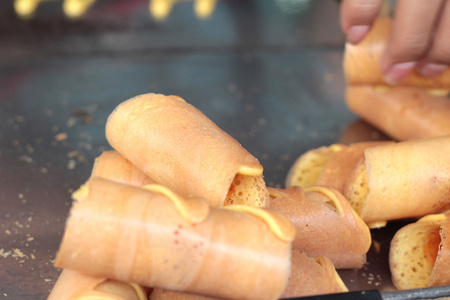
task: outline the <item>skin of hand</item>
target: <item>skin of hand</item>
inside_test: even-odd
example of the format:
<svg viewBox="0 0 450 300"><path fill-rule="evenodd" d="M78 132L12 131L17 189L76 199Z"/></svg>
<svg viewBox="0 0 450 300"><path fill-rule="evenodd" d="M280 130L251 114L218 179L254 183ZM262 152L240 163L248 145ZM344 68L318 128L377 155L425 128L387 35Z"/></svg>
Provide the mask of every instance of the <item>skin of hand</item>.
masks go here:
<svg viewBox="0 0 450 300"><path fill-rule="evenodd" d="M380 67L388 83L393 84L399 83L415 69L426 77L434 77L445 71L450 63L450 0L397 0L395 8L392 31L387 46L380 63ZM340 18L342 30L346 34L348 43L357 44L364 39L378 15L383 5L383 0L343 0L341 4L341 11Z"/></svg>

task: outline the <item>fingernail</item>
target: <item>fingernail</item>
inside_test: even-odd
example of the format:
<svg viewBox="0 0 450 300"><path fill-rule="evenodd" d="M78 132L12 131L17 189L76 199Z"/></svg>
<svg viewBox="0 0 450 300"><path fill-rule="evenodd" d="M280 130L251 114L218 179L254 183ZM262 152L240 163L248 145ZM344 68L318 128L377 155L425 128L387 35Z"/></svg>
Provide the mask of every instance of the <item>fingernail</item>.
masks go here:
<svg viewBox="0 0 450 300"><path fill-rule="evenodd" d="M365 36L366 36L370 29L370 26L366 25L356 25L351 27L350 27L347 33L347 41L351 43L352 44L356 44L363 40Z"/></svg>
<svg viewBox="0 0 450 300"><path fill-rule="evenodd" d="M407 77L415 67L417 63L418 62L406 62L404 63L399 63L392 66L391 66L385 74L385 79L388 84L393 85L397 84Z"/></svg>
<svg viewBox="0 0 450 300"><path fill-rule="evenodd" d="M447 69L447 65L438 64L434 63L427 63L421 67L418 71L425 77L434 77L440 74Z"/></svg>

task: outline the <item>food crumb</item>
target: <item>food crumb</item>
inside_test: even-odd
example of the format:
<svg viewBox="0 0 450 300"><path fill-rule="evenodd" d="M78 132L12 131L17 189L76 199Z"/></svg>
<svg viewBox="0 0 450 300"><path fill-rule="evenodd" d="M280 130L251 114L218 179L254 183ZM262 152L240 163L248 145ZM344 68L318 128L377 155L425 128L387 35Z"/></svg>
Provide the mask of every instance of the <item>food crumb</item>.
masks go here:
<svg viewBox="0 0 450 300"><path fill-rule="evenodd" d="M67 158L72 158L77 156L78 155L78 151L76 150L72 151L67 153Z"/></svg>
<svg viewBox="0 0 450 300"><path fill-rule="evenodd" d="M34 259L35 259L35 255L34 254L30 254L31 258Z"/></svg>
<svg viewBox="0 0 450 300"><path fill-rule="evenodd" d="M76 165L76 161L74 160L69 160L67 166L67 167L69 170L73 170L74 169Z"/></svg>
<svg viewBox="0 0 450 300"><path fill-rule="evenodd" d="M29 241L33 241L34 239L34 237L30 237L26 240Z"/></svg>
<svg viewBox="0 0 450 300"><path fill-rule="evenodd" d="M5 252L3 248L1 248L0 251L0 256L4 257L2 258L6 258L12 253L10 252Z"/></svg>
<svg viewBox="0 0 450 300"><path fill-rule="evenodd" d="M61 141L66 140L68 136L67 133L60 133L56 135L55 138L57 141Z"/></svg>
<svg viewBox="0 0 450 300"><path fill-rule="evenodd" d="M45 282L51 282L51 279L46 278L45 280L44 278Z"/></svg>
<svg viewBox="0 0 450 300"><path fill-rule="evenodd" d="M30 157L26 155L23 155L19 157L19 160L22 161L29 163L32 163L34 161L33 158Z"/></svg>
<svg viewBox="0 0 450 300"><path fill-rule="evenodd" d="M5 230L5 233L9 235L11 234L10 230Z"/></svg>
<svg viewBox="0 0 450 300"><path fill-rule="evenodd" d="M13 249L14 254L13 252L12 257L18 258L16 257L21 258L26 257L26 256L20 249L16 248Z"/></svg>

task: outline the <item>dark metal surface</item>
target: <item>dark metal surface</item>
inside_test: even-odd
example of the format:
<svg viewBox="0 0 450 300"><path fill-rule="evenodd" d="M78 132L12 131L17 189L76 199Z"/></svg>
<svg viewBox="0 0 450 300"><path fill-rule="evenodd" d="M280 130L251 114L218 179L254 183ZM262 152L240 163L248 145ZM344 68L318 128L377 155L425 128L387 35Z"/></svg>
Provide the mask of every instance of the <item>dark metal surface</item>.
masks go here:
<svg viewBox="0 0 450 300"><path fill-rule="evenodd" d="M283 12L280 1L220 1L211 19L204 21L195 19L190 2L178 4L167 21L159 23L149 18L146 1L99 1L82 20L66 21L60 10L60 2L49 2L29 21L18 20L12 9L12 1L0 1L0 299L45 299L60 273L52 264L63 233L65 220L71 204L70 193L88 178L95 157L109 148L104 135L105 119L119 103L141 93L154 92L179 95L197 107L257 157L265 168L265 177L269 186L282 187L289 167L298 156L309 149L342 141L379 138L380 134L364 123L353 123L357 119L344 105L344 81L341 64L344 39L338 25L338 5L336 1L312 1L306 11L294 14ZM341 270L340 274L350 290L377 289L384 291L393 290L387 263L387 254L390 238L400 224L393 224L387 228L373 231L375 245L370 252L367 266L360 270Z"/></svg>

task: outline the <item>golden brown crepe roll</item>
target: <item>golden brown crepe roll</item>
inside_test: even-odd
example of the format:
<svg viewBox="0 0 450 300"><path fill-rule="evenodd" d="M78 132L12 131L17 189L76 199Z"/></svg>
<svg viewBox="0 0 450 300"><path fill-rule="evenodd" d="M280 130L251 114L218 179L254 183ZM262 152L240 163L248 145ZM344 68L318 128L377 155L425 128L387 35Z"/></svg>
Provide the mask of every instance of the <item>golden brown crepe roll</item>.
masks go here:
<svg viewBox="0 0 450 300"><path fill-rule="evenodd" d="M104 178L122 183L138 186L154 183L154 181L116 151L115 150L103 152L100 156L95 159L95 161L91 176Z"/></svg>
<svg viewBox="0 0 450 300"><path fill-rule="evenodd" d="M73 269L83 273L158 288L195 293L221 298L242 299L277 299L285 289L289 277L291 264L290 257L291 243L295 236L295 229L290 221L277 212L243 205L233 205L226 208L211 208L204 199L196 197L182 197L160 185L151 185L141 188L93 177L84 186L74 193L75 202L67 222L64 236L55 263L56 267Z"/></svg>
<svg viewBox="0 0 450 300"><path fill-rule="evenodd" d="M394 285L400 290L418 288L447 285L450 284L450 210L445 213L427 216L414 223L408 225L399 230L395 235L391 243L389 262Z"/></svg>
<svg viewBox="0 0 450 300"><path fill-rule="evenodd" d="M450 135L450 100L448 96L448 92L440 95L420 88L410 87L396 87L392 88L386 87L356 86L351 86L347 88L346 102L349 108L355 113L397 140L404 140L437 136Z"/></svg>
<svg viewBox="0 0 450 300"><path fill-rule="evenodd" d="M249 153L234 139L218 127L200 111L177 96L166 96L158 94L144 94L131 99L120 104L109 117L106 126L106 136L111 146L140 169L157 183L164 185L178 193L184 195L194 194L205 198L214 206L221 206L225 204L246 204L256 206L266 206L268 195L262 174L263 168L256 158Z"/></svg>
<svg viewBox="0 0 450 300"><path fill-rule="evenodd" d="M290 219L296 228L297 233L296 238L293 242L293 249L303 252L311 257L325 256L331 259L336 269L351 268L361 268L366 260L366 254L371 244L371 235L368 227L354 211L340 192L334 189L321 186L310 187L304 190L296 185L285 190L269 188L271 198L271 208L277 209Z"/></svg>
<svg viewBox="0 0 450 300"><path fill-rule="evenodd" d="M380 69L380 60L385 48L391 31L392 19L388 18L380 18L375 21L370 32L361 43L354 45L347 43L345 48L344 65L344 69L346 80L348 85L385 85L389 84L385 81ZM428 78L424 77L415 71L400 83L403 86L414 86L423 88L442 89L448 89L450 86L450 69L448 69L441 74L432 78Z"/></svg>
<svg viewBox="0 0 450 300"><path fill-rule="evenodd" d="M347 184L345 195L356 211L370 227L378 227L387 221L399 219L420 217L430 214L442 212L450 207L450 152L450 136L432 138L393 143L365 149L365 160L356 167Z"/></svg>
<svg viewBox="0 0 450 300"><path fill-rule="evenodd" d="M48 298L48 300L114 300L147 300L147 291L142 287L136 284L120 282L119 281L107 279L103 277L97 277L83 274L73 270L65 269L60 275Z"/></svg>
<svg viewBox="0 0 450 300"><path fill-rule="evenodd" d="M292 269L287 288L284 292L281 297L286 298L326 294L348 292L348 290L336 270L331 260L325 257L311 258L297 250L292 250Z"/></svg>
<svg viewBox="0 0 450 300"><path fill-rule="evenodd" d="M300 156L291 167L286 178L286 186L300 186L303 188L319 185L328 186L334 188L343 193L345 189L345 185L349 177L356 165L363 156L366 148L380 145L391 142L387 141L373 141L371 142L360 142L349 145L335 144L310 150Z"/></svg>

